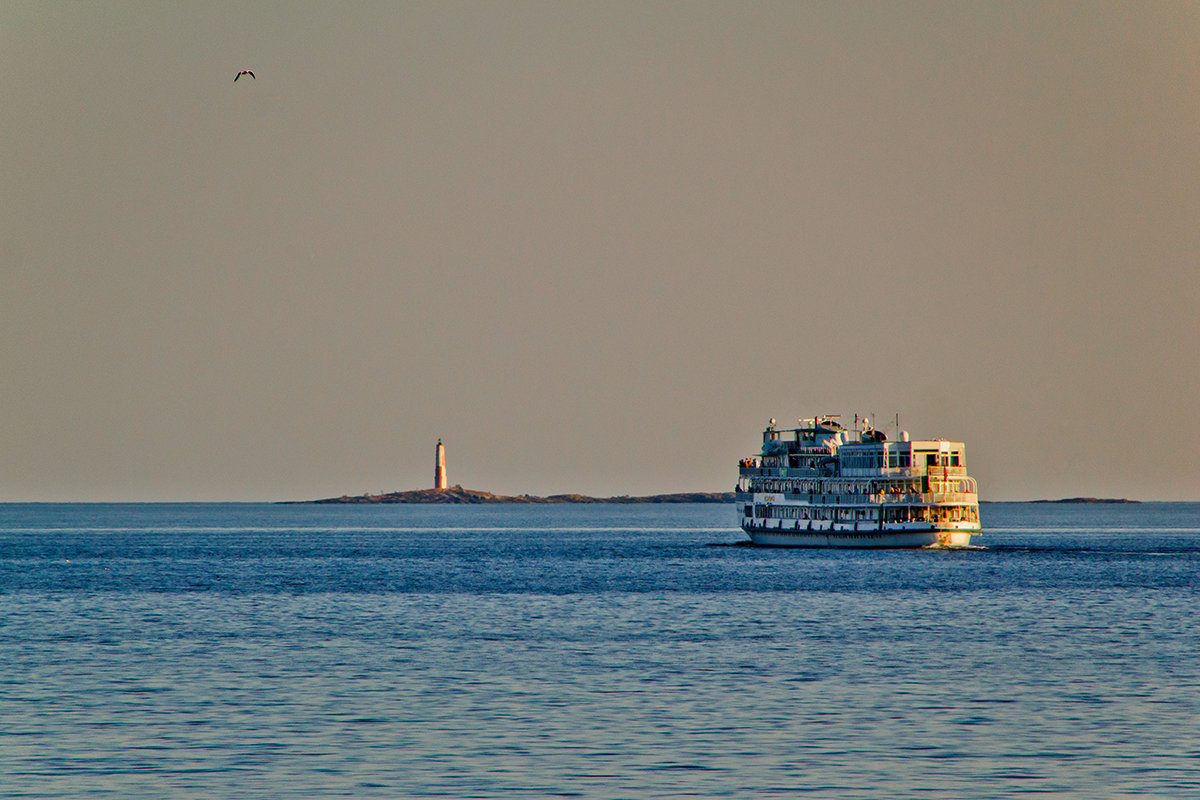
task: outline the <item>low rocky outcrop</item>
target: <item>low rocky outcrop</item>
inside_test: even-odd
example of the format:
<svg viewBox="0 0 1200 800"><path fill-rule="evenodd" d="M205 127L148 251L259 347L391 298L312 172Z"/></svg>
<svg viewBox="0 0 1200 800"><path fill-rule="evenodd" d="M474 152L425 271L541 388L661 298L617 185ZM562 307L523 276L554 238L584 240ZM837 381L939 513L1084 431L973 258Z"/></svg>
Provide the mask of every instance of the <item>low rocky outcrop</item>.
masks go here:
<svg viewBox="0 0 1200 800"><path fill-rule="evenodd" d="M708 493L704 492L598 498L577 494L561 494L544 497L528 495L507 496L455 486L447 489L422 489L387 493L346 496L299 502L322 504L617 504L716 503L732 503L735 496L733 492Z"/></svg>
<svg viewBox="0 0 1200 800"><path fill-rule="evenodd" d="M1119 498L1074 497L1055 500L1036 500L1031 502L1038 503L1081 504L1135 504L1141 501Z"/></svg>

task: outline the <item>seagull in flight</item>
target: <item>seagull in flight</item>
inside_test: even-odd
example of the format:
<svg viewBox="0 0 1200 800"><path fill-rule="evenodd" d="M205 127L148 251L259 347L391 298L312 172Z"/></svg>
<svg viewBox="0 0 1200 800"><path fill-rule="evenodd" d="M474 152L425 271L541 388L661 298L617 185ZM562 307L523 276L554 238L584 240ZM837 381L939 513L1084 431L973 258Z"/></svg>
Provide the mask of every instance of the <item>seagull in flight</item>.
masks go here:
<svg viewBox="0 0 1200 800"><path fill-rule="evenodd" d="M235 83L242 75L249 75L251 78L257 80L253 72L248 70L241 71L235 76L234 81Z"/></svg>

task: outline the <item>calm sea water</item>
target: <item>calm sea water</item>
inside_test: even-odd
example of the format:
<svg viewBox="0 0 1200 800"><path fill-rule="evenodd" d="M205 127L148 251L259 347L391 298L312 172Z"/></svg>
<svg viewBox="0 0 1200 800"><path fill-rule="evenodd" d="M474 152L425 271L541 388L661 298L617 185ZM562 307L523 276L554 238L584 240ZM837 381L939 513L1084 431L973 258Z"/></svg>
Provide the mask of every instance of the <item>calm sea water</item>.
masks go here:
<svg viewBox="0 0 1200 800"><path fill-rule="evenodd" d="M835 551L740 547L732 508L723 506L377 507L237 505L0 505L0 796L145 798L516 797L649 798L653 797L994 798L1040 793L1069 798L1200 797L1200 503L1116 506L986 505L983 551Z"/></svg>

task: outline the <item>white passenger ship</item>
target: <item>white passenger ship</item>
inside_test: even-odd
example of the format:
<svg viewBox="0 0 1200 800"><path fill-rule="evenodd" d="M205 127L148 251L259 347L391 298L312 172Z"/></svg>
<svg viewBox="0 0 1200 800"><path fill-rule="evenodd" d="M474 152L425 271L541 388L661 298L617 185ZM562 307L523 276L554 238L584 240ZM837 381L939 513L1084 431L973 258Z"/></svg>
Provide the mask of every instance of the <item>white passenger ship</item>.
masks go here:
<svg viewBox="0 0 1200 800"><path fill-rule="evenodd" d="M964 547L981 531L976 481L966 474L963 443L940 440L910 441L907 431L900 434L900 441L890 441L865 420L855 421L854 430L846 430L834 415L798 420L800 427L788 430L777 429L774 418L764 432L761 454L741 460L737 492L742 527L755 545L833 547Z"/></svg>

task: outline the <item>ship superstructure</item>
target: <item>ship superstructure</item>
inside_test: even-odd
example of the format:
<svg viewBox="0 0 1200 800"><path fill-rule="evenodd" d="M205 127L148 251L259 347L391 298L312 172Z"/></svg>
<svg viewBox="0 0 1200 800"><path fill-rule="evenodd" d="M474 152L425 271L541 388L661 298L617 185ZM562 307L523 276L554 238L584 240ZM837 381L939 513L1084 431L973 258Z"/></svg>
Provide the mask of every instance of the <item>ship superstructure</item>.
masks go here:
<svg viewBox="0 0 1200 800"><path fill-rule="evenodd" d="M845 429L835 414L799 420L796 429L779 429L773 419L763 433L762 452L740 461L737 495L742 527L756 545L836 547L964 547L981 531L976 480L967 475L964 443L944 440L910 440L907 432L901 432L899 440L889 441L884 432L857 418L853 429Z"/></svg>

